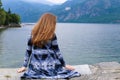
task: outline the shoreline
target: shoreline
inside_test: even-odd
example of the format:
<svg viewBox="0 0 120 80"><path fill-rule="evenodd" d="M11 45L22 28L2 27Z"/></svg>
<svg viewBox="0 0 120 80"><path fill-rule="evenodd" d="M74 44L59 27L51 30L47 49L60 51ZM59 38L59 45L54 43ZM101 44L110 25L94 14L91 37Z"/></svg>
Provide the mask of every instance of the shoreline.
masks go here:
<svg viewBox="0 0 120 80"><path fill-rule="evenodd" d="M6 27L1 27L0 25L0 29L4 28Z"/></svg>
<svg viewBox="0 0 120 80"><path fill-rule="evenodd" d="M7 28L5 27L9 28L10 26L10 28L13 27L20 27L28 25L35 25L36 23L37 22L33 23L29 22L27 23L23 23L15 25L17 24L13 25L15 24L13 24L9 26L4 26L0 26L0 30L2 28ZM112 23L63 23L59 22L56 24L108 24L108 25ZM116 25L120 24L120 23L113 23Z"/></svg>
<svg viewBox="0 0 120 80"><path fill-rule="evenodd" d="M84 64L82 65L74 65L74 66L76 70L77 71L82 74L81 75L80 77L71 78L70 80L120 80L120 63L116 62L102 62L100 63L99 63L91 65ZM19 68L0 68L0 72L3 72L1 73L0 74L0 80L7 80L5 79L10 80L20 80L20 76L24 73L17 73L17 69ZM60 80L66 80L64 79L57 79ZM36 79L39 80L41 79ZM44 80L46 80L45 78ZM49 80L48 78L47 80Z"/></svg>
<svg viewBox="0 0 120 80"><path fill-rule="evenodd" d="M4 25L0 26L0 29L3 28L15 27L21 27L21 24L12 23L8 25Z"/></svg>

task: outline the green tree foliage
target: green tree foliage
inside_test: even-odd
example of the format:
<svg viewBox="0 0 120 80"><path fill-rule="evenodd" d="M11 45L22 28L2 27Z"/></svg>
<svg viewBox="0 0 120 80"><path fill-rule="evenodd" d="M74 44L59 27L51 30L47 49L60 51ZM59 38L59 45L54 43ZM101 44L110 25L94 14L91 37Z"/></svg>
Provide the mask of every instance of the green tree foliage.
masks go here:
<svg viewBox="0 0 120 80"><path fill-rule="evenodd" d="M0 26L3 25L4 25L6 18L6 12L5 11L1 9L0 12Z"/></svg>
<svg viewBox="0 0 120 80"><path fill-rule="evenodd" d="M14 13L15 14L10 14L10 23L14 23L19 24L20 20L20 16Z"/></svg>
<svg viewBox="0 0 120 80"><path fill-rule="evenodd" d="M17 14L11 12L10 8L8 9L10 10L6 11L2 8L1 7L2 7L2 3L1 0L0 0L0 26L3 25L15 24L19 24L20 22L20 16Z"/></svg>
<svg viewBox="0 0 120 80"><path fill-rule="evenodd" d="M2 8L2 4L1 0L0 1L0 10Z"/></svg>
<svg viewBox="0 0 120 80"><path fill-rule="evenodd" d="M11 11L9 7L8 14L11 14Z"/></svg>
<svg viewBox="0 0 120 80"><path fill-rule="evenodd" d="M6 19L4 24L7 25L11 24L10 23L10 18L11 18L9 14L6 13Z"/></svg>
<svg viewBox="0 0 120 80"><path fill-rule="evenodd" d="M5 25L8 25L12 23L19 24L20 20L20 16L14 13L15 14L11 14L11 10L9 9L7 13L6 11L6 18Z"/></svg>

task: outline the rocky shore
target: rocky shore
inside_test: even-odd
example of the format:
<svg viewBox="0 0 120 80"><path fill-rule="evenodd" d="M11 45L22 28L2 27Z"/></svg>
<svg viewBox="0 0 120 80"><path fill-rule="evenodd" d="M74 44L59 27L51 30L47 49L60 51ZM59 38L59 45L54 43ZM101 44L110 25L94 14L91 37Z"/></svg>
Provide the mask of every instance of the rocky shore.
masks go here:
<svg viewBox="0 0 120 80"><path fill-rule="evenodd" d="M0 27L0 29L3 29L5 27Z"/></svg>
<svg viewBox="0 0 120 80"><path fill-rule="evenodd" d="M0 29L4 28L15 27L21 27L21 24L18 24L12 23L8 25L3 26L5 25L0 26Z"/></svg>
<svg viewBox="0 0 120 80"><path fill-rule="evenodd" d="M70 79L71 80L120 80L120 63L116 62L100 62L102 63L98 63L93 65L86 65L88 64L82 65L77 65L73 66L77 69L75 70L81 73L81 77L78 77ZM24 73L20 73L20 74L16 72L17 68L13 69L15 68L8 68L10 69L6 68L1 68L0 71L0 80L20 80L20 76ZM56 80L54 79L47 79L48 80ZM58 79L61 80L65 80L63 79ZM46 80L46 79L42 79L42 80ZM41 79L36 79L39 80ZM32 78L31 80L33 80Z"/></svg>

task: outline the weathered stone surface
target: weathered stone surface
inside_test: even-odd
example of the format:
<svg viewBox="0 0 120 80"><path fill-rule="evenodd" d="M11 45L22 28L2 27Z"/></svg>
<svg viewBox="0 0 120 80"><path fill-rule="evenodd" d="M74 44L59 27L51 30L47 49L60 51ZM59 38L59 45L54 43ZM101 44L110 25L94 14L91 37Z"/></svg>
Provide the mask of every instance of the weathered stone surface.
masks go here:
<svg viewBox="0 0 120 80"><path fill-rule="evenodd" d="M103 62L93 65L88 65L90 66L86 65L77 65L75 66L76 70L76 71L80 72L80 70L82 74L81 75L83 76L79 77L78 77L70 79L71 80L120 80L120 64L117 62ZM20 75L21 77L22 73L21 74L17 73L17 67L16 69L12 68L14 69L10 69L2 68L4 69L0 69L0 80L20 80ZM90 74L89 71L85 72L83 71L89 70L90 67ZM47 79L48 80L56 80L54 79ZM61 80L65 80L63 79L58 79ZM46 80L46 79L42 79L42 80ZM41 79L36 79L39 80ZM81 70L82 69L84 70Z"/></svg>
<svg viewBox="0 0 120 80"><path fill-rule="evenodd" d="M102 69L120 69L120 64L117 62L100 62L102 63L98 63L98 66Z"/></svg>
<svg viewBox="0 0 120 80"><path fill-rule="evenodd" d="M1 68L0 71L0 80L20 80L20 77L22 73L18 74L17 71L16 67L15 69L13 68L7 69L9 68Z"/></svg>

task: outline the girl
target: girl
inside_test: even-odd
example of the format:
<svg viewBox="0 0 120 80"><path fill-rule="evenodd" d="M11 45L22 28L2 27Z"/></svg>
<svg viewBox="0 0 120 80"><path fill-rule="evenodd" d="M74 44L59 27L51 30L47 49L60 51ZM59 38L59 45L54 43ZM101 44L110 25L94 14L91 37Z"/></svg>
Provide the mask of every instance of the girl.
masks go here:
<svg viewBox="0 0 120 80"><path fill-rule="evenodd" d="M45 13L34 27L31 33L31 36L29 40L28 41L28 46L27 48L24 63L22 68L18 69L18 73L20 73L26 70L27 65L28 66L28 70L25 72L21 78L33 79L48 78L64 78L69 78L77 76L79 76L81 75L77 72L75 72L73 67L69 65L66 65L64 60L60 52L57 41L57 38L55 34L56 22L56 16L52 15L54 14L46 13L46 15Z"/></svg>

